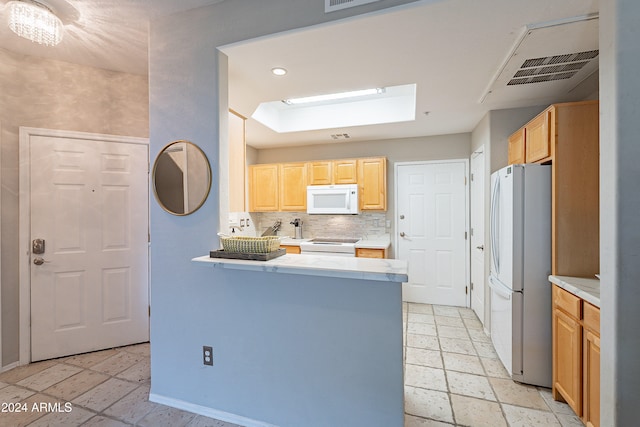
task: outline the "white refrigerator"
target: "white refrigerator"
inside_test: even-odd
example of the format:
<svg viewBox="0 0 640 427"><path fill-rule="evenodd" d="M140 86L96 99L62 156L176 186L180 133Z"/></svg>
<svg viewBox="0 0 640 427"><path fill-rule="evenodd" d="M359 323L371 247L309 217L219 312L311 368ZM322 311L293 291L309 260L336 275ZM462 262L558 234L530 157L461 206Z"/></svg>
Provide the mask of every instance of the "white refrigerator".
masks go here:
<svg viewBox="0 0 640 427"><path fill-rule="evenodd" d="M491 293L490 297L491 311L491 338L500 359L514 381L539 386L552 387L551 286L548 280L551 268L551 167L547 165L527 164L507 166L491 175L491 203L490 226L491 262L489 282Z"/></svg>

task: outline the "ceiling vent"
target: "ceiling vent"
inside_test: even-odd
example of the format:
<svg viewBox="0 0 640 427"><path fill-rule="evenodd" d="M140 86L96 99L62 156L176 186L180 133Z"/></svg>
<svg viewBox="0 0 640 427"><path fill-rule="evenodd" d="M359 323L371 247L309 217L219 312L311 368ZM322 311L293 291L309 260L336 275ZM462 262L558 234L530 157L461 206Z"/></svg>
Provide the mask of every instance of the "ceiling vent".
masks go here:
<svg viewBox="0 0 640 427"><path fill-rule="evenodd" d="M559 80L569 79L573 77L586 65L599 54L599 50L592 50L590 51L539 58L529 59L524 62L519 70L514 74L512 79L507 84L508 86L513 85L529 84Z"/></svg>
<svg viewBox="0 0 640 427"><path fill-rule="evenodd" d="M379 1L381 0L325 0L325 13L333 12L335 11L353 7L375 2Z"/></svg>
<svg viewBox="0 0 640 427"><path fill-rule="evenodd" d="M338 140L349 139L350 137L350 135L346 133L341 133L339 134L332 134L331 137L334 140Z"/></svg>
<svg viewBox="0 0 640 427"><path fill-rule="evenodd" d="M526 27L501 66L480 100L483 103L498 103L516 105L523 100L540 100L541 104L563 100L569 100L574 89L598 70L599 42L598 15L585 15L552 22L533 24Z"/></svg>

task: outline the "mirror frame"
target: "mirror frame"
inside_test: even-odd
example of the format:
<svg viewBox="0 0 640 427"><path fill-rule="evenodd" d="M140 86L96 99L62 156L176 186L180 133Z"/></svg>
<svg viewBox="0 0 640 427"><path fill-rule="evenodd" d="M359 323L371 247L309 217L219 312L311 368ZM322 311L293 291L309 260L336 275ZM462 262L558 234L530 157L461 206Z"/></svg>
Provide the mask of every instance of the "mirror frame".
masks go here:
<svg viewBox="0 0 640 427"><path fill-rule="evenodd" d="M168 213L177 216L186 216L198 211L206 201L210 193L213 178L212 173L211 165L204 151L196 144L188 140L175 140L166 145L160 150L155 159L151 178L153 183L153 190L156 201L161 208ZM202 156L207 166L206 170L208 174L208 183L207 188L202 198L196 207L187 212L179 213L169 210L160 199L157 192L156 183L156 175L158 164L158 160L166 151L170 147L180 143L184 143L196 149Z"/></svg>

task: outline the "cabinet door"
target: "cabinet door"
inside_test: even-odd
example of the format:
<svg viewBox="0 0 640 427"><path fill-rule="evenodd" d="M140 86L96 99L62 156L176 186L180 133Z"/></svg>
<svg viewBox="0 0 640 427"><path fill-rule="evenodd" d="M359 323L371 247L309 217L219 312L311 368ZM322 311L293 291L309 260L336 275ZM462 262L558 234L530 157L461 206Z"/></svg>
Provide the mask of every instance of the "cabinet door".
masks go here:
<svg viewBox="0 0 640 427"><path fill-rule="evenodd" d="M360 206L361 210L387 210L386 183L386 158L366 158L364 159L358 159L358 179Z"/></svg>
<svg viewBox="0 0 640 427"><path fill-rule="evenodd" d="M289 163L280 165L280 211L295 211L299 212L306 211L306 190L307 182L306 173L307 169L305 163Z"/></svg>
<svg viewBox="0 0 640 427"><path fill-rule="evenodd" d="M581 364L582 352L582 346L581 327L578 321L554 307L553 315L553 398L559 400L558 392L564 399L579 417L582 415L582 368Z"/></svg>
<svg viewBox="0 0 640 427"><path fill-rule="evenodd" d="M327 185L332 184L332 161L317 161L308 164L308 185Z"/></svg>
<svg viewBox="0 0 640 427"><path fill-rule="evenodd" d="M583 416L583 420L587 427L591 426L596 427L600 425L600 337L593 332L585 329L584 334L584 348L583 363L584 377Z"/></svg>
<svg viewBox="0 0 640 427"><path fill-rule="evenodd" d="M279 193L278 176L278 164L265 164L263 165L252 165L249 167L250 179L250 186L249 190L250 196L250 212L274 211L278 210Z"/></svg>
<svg viewBox="0 0 640 427"><path fill-rule="evenodd" d="M358 178L357 173L357 159L351 159L349 160L337 160L333 161L333 184L353 184L357 183Z"/></svg>
<svg viewBox="0 0 640 427"><path fill-rule="evenodd" d="M535 118L525 126L526 138L525 150L526 152L526 162L529 163L538 161L550 157L551 153L551 137L550 132L551 128L550 124L551 116L551 109L548 109Z"/></svg>
<svg viewBox="0 0 640 427"><path fill-rule="evenodd" d="M525 163L525 150L526 132L525 128L522 128L509 137L508 142L508 164L521 164Z"/></svg>

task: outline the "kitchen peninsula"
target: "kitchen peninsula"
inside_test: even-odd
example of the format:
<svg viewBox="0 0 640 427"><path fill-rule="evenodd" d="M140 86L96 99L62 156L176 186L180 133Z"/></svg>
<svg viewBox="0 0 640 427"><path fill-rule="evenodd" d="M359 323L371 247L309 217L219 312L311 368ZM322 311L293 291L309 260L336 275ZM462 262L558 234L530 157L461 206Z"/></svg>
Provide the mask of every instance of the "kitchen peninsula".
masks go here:
<svg viewBox="0 0 640 427"><path fill-rule="evenodd" d="M266 262L199 257L192 260L195 268L207 268L210 280L200 285L212 298L196 305L210 313L209 333L210 341L202 344L213 346L213 366L202 366L202 373L210 383L207 387L216 398L192 395L190 410L246 426L315 426L338 425L361 426L398 426L404 423L401 283L407 280L407 263L400 260L287 254ZM162 402L162 396L152 396L152 400Z"/></svg>

